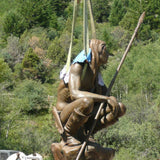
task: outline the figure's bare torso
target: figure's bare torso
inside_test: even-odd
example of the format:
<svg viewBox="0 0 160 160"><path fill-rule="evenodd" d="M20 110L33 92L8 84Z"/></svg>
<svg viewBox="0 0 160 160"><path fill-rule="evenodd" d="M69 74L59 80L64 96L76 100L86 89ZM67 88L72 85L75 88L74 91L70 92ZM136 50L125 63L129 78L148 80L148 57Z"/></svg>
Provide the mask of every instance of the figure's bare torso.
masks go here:
<svg viewBox="0 0 160 160"><path fill-rule="evenodd" d="M89 64L85 64L87 65L86 68L88 69L82 69L83 71L81 77L81 86L80 90L84 91L93 92L93 90L95 86L95 80L96 76L97 75L93 74L93 72L89 66ZM85 66L82 67L85 68Z"/></svg>
<svg viewBox="0 0 160 160"><path fill-rule="evenodd" d="M98 78L99 67L102 65L107 63L108 58L109 54L106 50L106 44L105 42L100 40L92 39L90 45L91 51L92 49L91 56L91 61L88 63L79 63L75 63L71 65L70 69L69 80L68 84L64 84L62 80L59 86L58 93L57 105L56 106L58 110L63 110L65 106L70 104L72 109L76 100L78 100L81 98L90 98L95 102L104 102L109 98L103 95L106 95L104 94L100 94L103 92L99 91L103 89L104 87L106 91L106 89L105 85L100 87L97 83Z"/></svg>
<svg viewBox="0 0 160 160"><path fill-rule="evenodd" d="M81 71L80 78L80 85L81 83L79 90L84 91L93 92L96 85L96 75L94 74L93 73L90 67L89 68L89 64L87 64L86 69L84 69L84 65L80 64L78 64ZM71 97L68 85L67 83L66 85L62 79L61 81L58 88L58 93L57 106L56 106L58 110L62 110L65 106L66 105L74 100ZM74 67L73 65L72 67Z"/></svg>

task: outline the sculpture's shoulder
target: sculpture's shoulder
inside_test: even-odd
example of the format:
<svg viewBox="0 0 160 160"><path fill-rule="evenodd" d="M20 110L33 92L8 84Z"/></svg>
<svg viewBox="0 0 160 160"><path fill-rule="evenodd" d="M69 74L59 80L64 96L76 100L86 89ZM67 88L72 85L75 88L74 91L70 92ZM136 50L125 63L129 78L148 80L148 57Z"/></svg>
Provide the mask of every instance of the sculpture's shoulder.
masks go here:
<svg viewBox="0 0 160 160"><path fill-rule="evenodd" d="M82 63L74 63L76 64L72 64L70 68L70 74L74 75L73 74L76 76L80 76L82 73L84 64Z"/></svg>

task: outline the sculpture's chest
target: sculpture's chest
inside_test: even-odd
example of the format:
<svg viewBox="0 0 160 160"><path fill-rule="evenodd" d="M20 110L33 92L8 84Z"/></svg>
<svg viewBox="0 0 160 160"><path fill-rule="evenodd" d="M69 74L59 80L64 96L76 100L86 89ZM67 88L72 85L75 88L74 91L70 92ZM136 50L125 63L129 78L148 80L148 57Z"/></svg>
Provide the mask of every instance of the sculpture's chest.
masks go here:
<svg viewBox="0 0 160 160"><path fill-rule="evenodd" d="M81 76L81 82L82 86L81 84L81 89L87 91L92 91L95 87L95 81L96 77L92 70L91 70L89 66L86 66L86 69L85 67Z"/></svg>

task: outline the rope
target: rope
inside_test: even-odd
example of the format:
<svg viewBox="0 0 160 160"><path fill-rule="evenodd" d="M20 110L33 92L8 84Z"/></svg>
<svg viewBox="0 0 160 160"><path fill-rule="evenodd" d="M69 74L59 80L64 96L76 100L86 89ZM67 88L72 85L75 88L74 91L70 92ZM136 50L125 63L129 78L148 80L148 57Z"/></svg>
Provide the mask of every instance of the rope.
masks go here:
<svg viewBox="0 0 160 160"><path fill-rule="evenodd" d="M96 31L94 21L92 7L91 0L88 0L88 6L90 14L91 25L92 37L92 38L96 39Z"/></svg>
<svg viewBox="0 0 160 160"><path fill-rule="evenodd" d="M79 4L79 0L75 0L74 3L73 17L72 26L71 38L70 45L69 49L68 54L66 65L67 72L68 71L70 66L71 60L71 56L72 46L73 40L73 36L75 25L75 23L77 15L77 1Z"/></svg>
<svg viewBox="0 0 160 160"><path fill-rule="evenodd" d="M92 9L91 2L91 0L83 0L83 46L86 56L89 50L89 38L88 21L88 17L87 2L88 4L88 8L89 8L91 24L92 38L96 38L96 33L94 21ZM73 41L73 36L75 25L77 15L78 5L76 5L80 3L80 0L75 0L74 3L73 16L72 27L71 38L68 54L66 65L67 71L68 71L70 66L71 60L72 49Z"/></svg>
<svg viewBox="0 0 160 160"><path fill-rule="evenodd" d="M88 17L87 4L88 0L83 0L83 47L86 55L87 53L87 48L88 34L87 36L88 32Z"/></svg>

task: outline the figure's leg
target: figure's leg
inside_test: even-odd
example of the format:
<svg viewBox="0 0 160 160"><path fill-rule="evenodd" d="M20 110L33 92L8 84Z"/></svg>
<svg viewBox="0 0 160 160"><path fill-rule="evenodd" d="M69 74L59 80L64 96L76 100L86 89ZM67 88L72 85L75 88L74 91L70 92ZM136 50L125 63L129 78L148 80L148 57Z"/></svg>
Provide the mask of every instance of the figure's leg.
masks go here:
<svg viewBox="0 0 160 160"><path fill-rule="evenodd" d="M62 111L61 116L62 121L66 123L64 127L67 137L66 137L67 139L66 140L68 144L75 145L77 143L74 138L77 138L77 133L78 131L88 119L93 109L93 105L94 103L93 99L89 98L82 98L74 102L65 108L66 109ZM68 119L66 119L67 117ZM69 115L69 118L68 117Z"/></svg>
<svg viewBox="0 0 160 160"><path fill-rule="evenodd" d="M92 99L93 98L82 98L78 99L72 102L73 103L66 104L65 108L63 109L60 115L61 120L63 124L65 124L73 111L77 108L79 111L85 114L90 114L92 111L93 107L93 103L94 103Z"/></svg>

